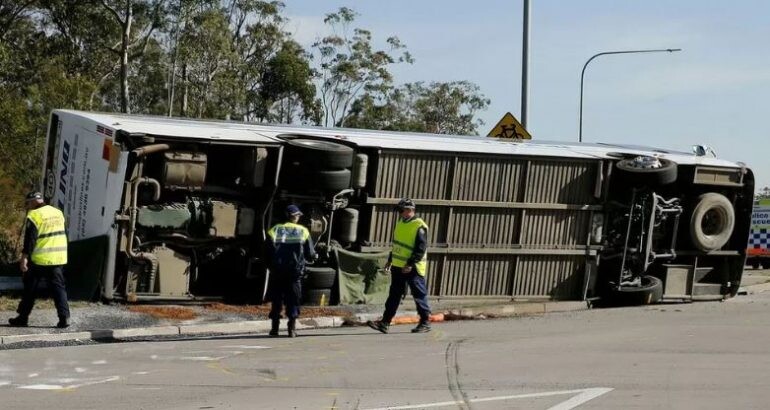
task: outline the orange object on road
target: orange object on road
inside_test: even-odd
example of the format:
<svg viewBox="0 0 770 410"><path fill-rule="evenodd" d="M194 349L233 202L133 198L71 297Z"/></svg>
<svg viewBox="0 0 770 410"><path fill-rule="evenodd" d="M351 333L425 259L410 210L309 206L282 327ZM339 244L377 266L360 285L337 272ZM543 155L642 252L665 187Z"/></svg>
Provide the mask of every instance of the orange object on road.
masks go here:
<svg viewBox="0 0 770 410"><path fill-rule="evenodd" d="M396 316L391 320L391 324L412 324L419 323L419 316L413 315L408 316ZM444 322L444 313L439 313L437 314L433 314L429 316L430 322Z"/></svg>

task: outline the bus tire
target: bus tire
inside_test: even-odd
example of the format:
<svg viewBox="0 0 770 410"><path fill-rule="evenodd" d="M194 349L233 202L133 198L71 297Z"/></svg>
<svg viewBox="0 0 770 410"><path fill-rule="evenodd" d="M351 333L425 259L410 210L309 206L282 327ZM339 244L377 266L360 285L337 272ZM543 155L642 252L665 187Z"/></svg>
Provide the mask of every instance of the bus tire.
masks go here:
<svg viewBox="0 0 770 410"><path fill-rule="evenodd" d="M305 281L307 288L322 289L330 289L334 284L336 277L336 271L334 268L326 267L307 267L306 269L307 277Z"/></svg>
<svg viewBox="0 0 770 410"><path fill-rule="evenodd" d="M761 263L762 270L763 269L770 269L770 261L766 260L762 260ZM755 268L758 269L758 268L759 267Z"/></svg>
<svg viewBox="0 0 770 410"><path fill-rule="evenodd" d="M716 250L722 248L729 240L733 232L735 223L735 212L732 204L724 195L712 192L701 195L693 211L690 222L690 232L693 245L698 249L705 252Z"/></svg>
<svg viewBox="0 0 770 410"><path fill-rule="evenodd" d="M656 168L642 168L637 166L634 158L619 160L615 165L617 173L621 176L622 181L637 185L663 186L675 182L678 176L677 165L675 162L662 158L657 158L660 163L660 167Z"/></svg>
<svg viewBox="0 0 770 410"><path fill-rule="evenodd" d="M286 156L289 161L297 161L304 165L318 169L341 169L351 167L353 163L354 151L351 147L344 145L326 141L303 139L293 139L287 141L286 152Z"/></svg>
<svg viewBox="0 0 770 410"><path fill-rule="evenodd" d="M656 303L661 300L663 292L663 285L661 280L655 276L642 276L640 286L622 286L618 289L613 289L611 298L617 305L630 306L646 305Z"/></svg>
<svg viewBox="0 0 770 410"><path fill-rule="evenodd" d="M307 289L303 296L302 304L305 305L316 306L329 305L331 294L331 289Z"/></svg>
<svg viewBox="0 0 770 410"><path fill-rule="evenodd" d="M317 171L311 180L315 181L314 187L322 190L337 191L345 189L350 187L351 179L351 171L347 169L340 169L338 170L325 170Z"/></svg>
<svg viewBox="0 0 770 410"><path fill-rule="evenodd" d="M351 171L347 169L329 170L322 170L310 169L303 167L298 164L292 164L287 167L285 172L281 177L281 186L288 188L292 188L304 190L327 191L332 191L336 192L350 187L351 179Z"/></svg>

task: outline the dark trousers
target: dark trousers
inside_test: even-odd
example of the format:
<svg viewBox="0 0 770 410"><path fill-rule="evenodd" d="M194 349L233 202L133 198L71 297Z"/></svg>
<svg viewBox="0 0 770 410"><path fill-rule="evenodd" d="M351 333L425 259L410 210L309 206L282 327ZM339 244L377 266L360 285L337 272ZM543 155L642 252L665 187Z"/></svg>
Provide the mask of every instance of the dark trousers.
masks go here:
<svg viewBox="0 0 770 410"><path fill-rule="evenodd" d="M414 269L409 274L404 274L401 268L391 267L391 283L388 297L385 304L385 311L382 318L383 322L389 323L395 315L401 300L406 291L406 286L408 285L414 300L421 322L428 322L431 311L427 299L427 288L425 278L416 273Z"/></svg>
<svg viewBox="0 0 770 410"><path fill-rule="evenodd" d="M281 315L282 306L285 305L286 316L290 319L294 319L298 318L300 314L301 294L301 275L291 272L271 272L270 293L270 299L272 303L271 310L268 317L275 320L280 319Z"/></svg>
<svg viewBox="0 0 770 410"><path fill-rule="evenodd" d="M42 266L30 264L30 269L23 274L23 282L24 288L22 298L18 306L17 313L24 318L29 316L34 306L38 285L41 279L45 279L52 294L59 318L70 318L69 309L62 266Z"/></svg>

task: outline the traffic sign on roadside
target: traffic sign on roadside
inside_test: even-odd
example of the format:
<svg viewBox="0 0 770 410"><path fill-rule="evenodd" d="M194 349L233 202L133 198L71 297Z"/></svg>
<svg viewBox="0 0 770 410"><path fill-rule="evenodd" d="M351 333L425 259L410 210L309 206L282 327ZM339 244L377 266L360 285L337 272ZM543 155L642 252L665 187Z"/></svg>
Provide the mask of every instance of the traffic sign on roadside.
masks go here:
<svg viewBox="0 0 770 410"><path fill-rule="evenodd" d="M507 112L502 118L488 134L488 137L515 139L532 139L531 135L511 113Z"/></svg>

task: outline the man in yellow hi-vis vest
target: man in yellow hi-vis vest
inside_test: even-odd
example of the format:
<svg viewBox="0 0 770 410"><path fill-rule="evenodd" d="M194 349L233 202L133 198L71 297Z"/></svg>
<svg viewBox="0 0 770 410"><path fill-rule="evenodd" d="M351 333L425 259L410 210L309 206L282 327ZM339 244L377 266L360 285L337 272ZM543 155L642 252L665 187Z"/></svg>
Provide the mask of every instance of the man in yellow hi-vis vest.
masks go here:
<svg viewBox="0 0 770 410"><path fill-rule="evenodd" d="M403 198L399 202L395 210L401 214L393 232L392 249L385 270L391 270L391 283L384 313L380 321L367 321L368 326L383 333L388 333L390 323L396 313L401 299L405 292L407 284L412 294L421 321L411 332L416 333L430 332L429 316L431 312L427 298L427 289L425 277L427 272L427 242L428 226L423 220L415 216L415 203L411 199Z"/></svg>
<svg viewBox="0 0 770 410"><path fill-rule="evenodd" d="M42 194L38 192L32 192L26 196L25 206L27 210L27 216L23 248L20 266L23 276L24 291L17 310L18 317L9 319L10 326L24 327L28 325L28 318L34 306L39 279L46 279L52 292L59 319L57 328L65 328L69 326L69 319L70 315L63 273L63 267L67 262L67 238L65 229L65 219L61 211L54 207L44 203Z"/></svg>

